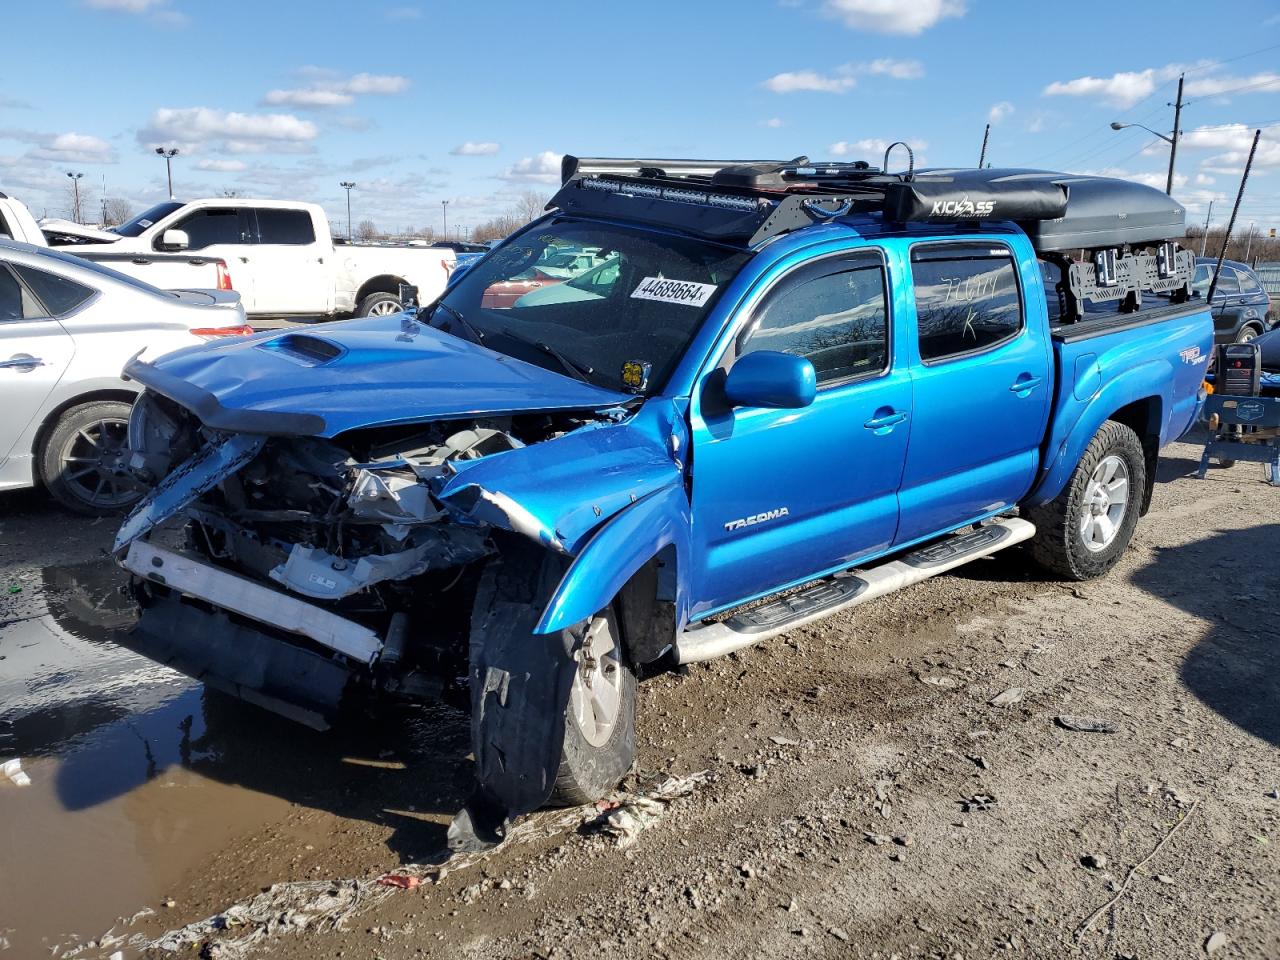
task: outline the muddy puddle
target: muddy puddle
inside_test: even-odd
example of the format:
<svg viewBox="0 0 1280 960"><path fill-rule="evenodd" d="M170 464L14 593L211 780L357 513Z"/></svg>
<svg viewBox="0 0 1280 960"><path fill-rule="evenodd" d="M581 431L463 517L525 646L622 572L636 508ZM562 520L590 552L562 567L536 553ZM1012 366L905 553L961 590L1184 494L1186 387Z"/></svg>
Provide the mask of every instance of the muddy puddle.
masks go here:
<svg viewBox="0 0 1280 960"><path fill-rule="evenodd" d="M393 828L382 852L406 856L434 849L466 786L466 727L457 714L442 708L386 711L321 735L225 696L136 654L120 644L133 620L133 606L120 590L120 570L104 560L28 572L8 585L0 604L0 762L19 756L32 785L19 788L0 777L0 956L57 956L146 907L162 910L163 899L197 886L206 866L298 808L312 808ZM402 826L391 813L396 809L416 811ZM284 877L264 875L264 884Z"/></svg>

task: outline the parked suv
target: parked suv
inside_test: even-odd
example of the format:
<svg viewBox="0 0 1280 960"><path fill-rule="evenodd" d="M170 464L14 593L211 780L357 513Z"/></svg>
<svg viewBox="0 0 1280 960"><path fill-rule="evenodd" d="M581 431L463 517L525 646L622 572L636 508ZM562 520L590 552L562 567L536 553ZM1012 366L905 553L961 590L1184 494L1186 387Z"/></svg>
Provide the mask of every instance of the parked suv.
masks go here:
<svg viewBox="0 0 1280 960"><path fill-rule="evenodd" d="M1270 329L1274 323L1270 299L1259 278L1250 267L1240 262L1227 260L1223 264L1212 302L1215 331L1215 342L1248 342ZM1207 297L1217 259L1197 258L1193 287L1195 294L1201 297Z"/></svg>

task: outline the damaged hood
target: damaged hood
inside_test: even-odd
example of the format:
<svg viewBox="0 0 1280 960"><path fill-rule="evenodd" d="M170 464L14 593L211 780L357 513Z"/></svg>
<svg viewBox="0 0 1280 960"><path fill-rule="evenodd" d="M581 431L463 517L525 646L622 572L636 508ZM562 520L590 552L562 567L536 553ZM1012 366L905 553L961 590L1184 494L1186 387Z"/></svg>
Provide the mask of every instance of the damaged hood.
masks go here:
<svg viewBox="0 0 1280 960"><path fill-rule="evenodd" d="M136 358L125 367L125 375L191 409L206 424L220 430L259 434L331 437L352 429L473 416L610 408L634 400L633 396L599 388L493 351L401 316L367 318L246 338L235 338L170 353L150 363Z"/></svg>

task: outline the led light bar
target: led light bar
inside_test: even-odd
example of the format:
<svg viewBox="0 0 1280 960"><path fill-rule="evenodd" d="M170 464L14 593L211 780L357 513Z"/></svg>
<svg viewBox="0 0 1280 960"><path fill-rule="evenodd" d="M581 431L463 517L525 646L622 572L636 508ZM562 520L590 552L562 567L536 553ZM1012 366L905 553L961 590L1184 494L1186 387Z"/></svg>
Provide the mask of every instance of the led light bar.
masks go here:
<svg viewBox="0 0 1280 960"><path fill-rule="evenodd" d="M690 204L707 206L750 213L759 210L762 202L769 203L758 198L741 197L679 187L667 187L615 180L603 177L588 177L580 181L581 187L589 190Z"/></svg>

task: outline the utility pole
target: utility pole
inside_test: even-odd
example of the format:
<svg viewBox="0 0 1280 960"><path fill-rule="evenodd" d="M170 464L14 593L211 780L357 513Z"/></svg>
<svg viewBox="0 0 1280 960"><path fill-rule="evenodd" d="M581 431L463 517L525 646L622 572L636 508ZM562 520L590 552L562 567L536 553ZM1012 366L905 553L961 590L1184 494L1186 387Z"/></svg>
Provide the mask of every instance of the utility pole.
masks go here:
<svg viewBox="0 0 1280 960"><path fill-rule="evenodd" d="M979 163L978 165L979 169L983 168L987 149L991 123L987 123L985 127L980 155Z"/></svg>
<svg viewBox="0 0 1280 960"><path fill-rule="evenodd" d="M1206 217L1204 232L1202 236L1202 242L1200 254L1201 257L1205 256L1210 220L1212 213L1214 200L1210 199L1208 207L1208 211Z"/></svg>
<svg viewBox="0 0 1280 960"><path fill-rule="evenodd" d="M1220 252L1217 264L1206 298L1206 303L1211 304L1232 232L1245 189L1261 134L1261 129L1256 129L1255 133L1241 179L1236 200L1227 227L1222 248Z"/></svg>
<svg viewBox="0 0 1280 960"><path fill-rule="evenodd" d="M1244 262L1248 262L1250 256L1252 241L1254 234L1256 221L1251 221L1247 235L1246 250L1244 256Z"/></svg>
<svg viewBox="0 0 1280 960"><path fill-rule="evenodd" d="M1175 163L1178 143L1180 136L1180 119L1183 102L1184 74L1179 76L1175 109L1174 122L1172 136L1170 140L1170 155L1167 181L1166 194L1171 196L1174 182Z"/></svg>
<svg viewBox="0 0 1280 960"><path fill-rule="evenodd" d="M349 241L353 241L351 209L351 191L357 184L351 181L341 181L340 186L346 190L347 206L347 237Z"/></svg>
<svg viewBox="0 0 1280 960"><path fill-rule="evenodd" d="M83 219L82 215L78 185L79 180L85 175L81 172L71 172L69 171L65 174L72 180L74 188L74 197L73 218L76 223L81 223Z"/></svg>
<svg viewBox="0 0 1280 960"><path fill-rule="evenodd" d="M442 200L443 222L443 235L444 239L448 240L447 217L447 208L449 201L447 200Z"/></svg>
<svg viewBox="0 0 1280 960"><path fill-rule="evenodd" d="M172 178L171 162L174 157L178 155L179 149L175 147L171 148L155 147L155 153L165 159L168 183L169 199L174 199L173 183Z"/></svg>
<svg viewBox="0 0 1280 960"><path fill-rule="evenodd" d="M102 176L101 219L101 223L104 228L107 226L107 209L106 194L107 190L106 185L105 172Z"/></svg>

